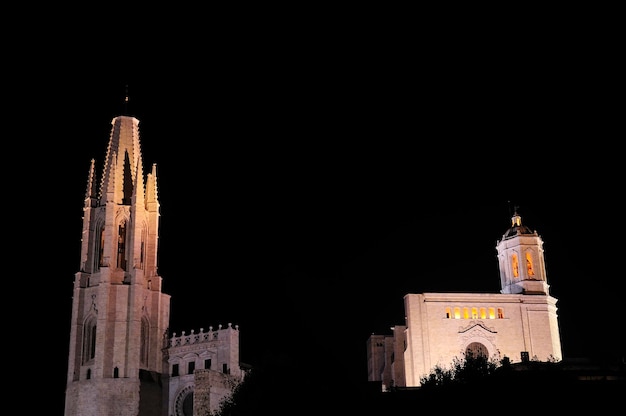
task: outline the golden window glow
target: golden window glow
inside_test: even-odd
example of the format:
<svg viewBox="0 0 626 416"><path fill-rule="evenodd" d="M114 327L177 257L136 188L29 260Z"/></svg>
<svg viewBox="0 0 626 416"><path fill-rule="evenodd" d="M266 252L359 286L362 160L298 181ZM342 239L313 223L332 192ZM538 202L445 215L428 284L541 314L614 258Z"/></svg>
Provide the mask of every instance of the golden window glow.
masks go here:
<svg viewBox="0 0 626 416"><path fill-rule="evenodd" d="M504 315L503 308L497 308L497 316L496 313L496 308L492 307L462 307L456 307L452 308L447 306L445 309L445 315L446 319L471 319L494 319L504 319Z"/></svg>
<svg viewBox="0 0 626 416"><path fill-rule="evenodd" d="M527 252L526 255L526 264L527 268L528 276L534 276L535 273L534 273L532 261L532 257L530 252Z"/></svg>
<svg viewBox="0 0 626 416"><path fill-rule="evenodd" d="M516 253L514 253L511 258L512 262L512 268L513 276L515 277L519 277L519 265L518 258Z"/></svg>

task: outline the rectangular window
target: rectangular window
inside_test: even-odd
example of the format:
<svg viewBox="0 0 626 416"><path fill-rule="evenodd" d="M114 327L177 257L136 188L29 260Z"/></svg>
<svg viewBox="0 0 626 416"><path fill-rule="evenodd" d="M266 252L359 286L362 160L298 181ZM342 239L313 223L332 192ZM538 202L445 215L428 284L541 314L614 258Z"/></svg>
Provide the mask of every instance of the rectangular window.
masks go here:
<svg viewBox="0 0 626 416"><path fill-rule="evenodd" d="M211 367L211 359L205 359L204 362L204 368L206 369L210 369Z"/></svg>
<svg viewBox="0 0 626 416"><path fill-rule="evenodd" d="M195 369L195 361L192 361L188 363L188 374L193 374L193 373Z"/></svg>
<svg viewBox="0 0 626 416"><path fill-rule="evenodd" d="M173 364L172 367L172 376L176 377L179 376L179 364Z"/></svg>

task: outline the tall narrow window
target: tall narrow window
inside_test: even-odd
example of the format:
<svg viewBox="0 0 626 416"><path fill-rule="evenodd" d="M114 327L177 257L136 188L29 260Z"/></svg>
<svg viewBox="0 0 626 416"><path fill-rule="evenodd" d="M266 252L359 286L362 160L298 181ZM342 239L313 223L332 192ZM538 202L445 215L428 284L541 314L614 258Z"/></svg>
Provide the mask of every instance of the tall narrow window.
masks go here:
<svg viewBox="0 0 626 416"><path fill-rule="evenodd" d="M146 318L142 318L141 323L141 329L140 350L140 362L142 365L147 367L148 363L149 345L149 323Z"/></svg>
<svg viewBox="0 0 626 416"><path fill-rule="evenodd" d="M188 374L193 374L193 373L195 369L195 361L192 361L188 363Z"/></svg>
<svg viewBox="0 0 626 416"><path fill-rule="evenodd" d="M518 276L519 278L519 262L518 257L516 253L514 253L511 258L512 262L512 268L513 276L517 278Z"/></svg>
<svg viewBox="0 0 626 416"><path fill-rule="evenodd" d="M498 319L504 319L504 315L503 308L498 308Z"/></svg>
<svg viewBox="0 0 626 416"><path fill-rule="evenodd" d="M222 367L222 372L225 374L229 374L228 368L226 363L224 363Z"/></svg>
<svg viewBox="0 0 626 416"><path fill-rule="evenodd" d="M481 307L480 310L480 317L481 319L485 319L487 318L486 309L487 308Z"/></svg>
<svg viewBox="0 0 626 416"><path fill-rule="evenodd" d="M179 364L173 364L172 367L172 376L175 377L179 376Z"/></svg>
<svg viewBox="0 0 626 416"><path fill-rule="evenodd" d="M211 359L205 359L204 362L204 368L207 369L211 369Z"/></svg>
<svg viewBox="0 0 626 416"><path fill-rule="evenodd" d="M531 277L535 275L533 268L533 266L532 257L530 252L526 252L526 263L528 276Z"/></svg>
<svg viewBox="0 0 626 416"><path fill-rule="evenodd" d="M489 309L489 319L495 319L496 315L495 317L495 308L491 307Z"/></svg>
<svg viewBox="0 0 626 416"><path fill-rule="evenodd" d="M126 246L126 225L127 224L123 223L118 226L118 233L117 256L117 267L126 270L126 252L125 254Z"/></svg>
<svg viewBox="0 0 626 416"><path fill-rule="evenodd" d="M113 374L113 378L119 378L119 369L120 368L116 367L115 366Z"/></svg>
<svg viewBox="0 0 626 416"><path fill-rule="evenodd" d="M464 307L463 310L463 319L469 319L469 309L466 307Z"/></svg>
<svg viewBox="0 0 626 416"><path fill-rule="evenodd" d="M472 319L478 319L478 309L476 307L472 307L471 309L471 313Z"/></svg>
<svg viewBox="0 0 626 416"><path fill-rule="evenodd" d="M83 328L83 364L89 362L95 358L96 343L96 321L94 317L91 317L84 323Z"/></svg>
<svg viewBox="0 0 626 416"><path fill-rule="evenodd" d="M454 310L454 315L455 319L460 319L461 317L460 309L459 307L455 307Z"/></svg>
<svg viewBox="0 0 626 416"><path fill-rule="evenodd" d="M145 245L144 241L141 241L140 252L140 268L143 269L144 259L144 245Z"/></svg>
<svg viewBox="0 0 626 416"><path fill-rule="evenodd" d="M449 319L451 318L451 312L450 307L446 307L446 318Z"/></svg>
<svg viewBox="0 0 626 416"><path fill-rule="evenodd" d="M103 225L96 228L95 243L92 268L94 272L97 272L101 266L104 266L104 227Z"/></svg>

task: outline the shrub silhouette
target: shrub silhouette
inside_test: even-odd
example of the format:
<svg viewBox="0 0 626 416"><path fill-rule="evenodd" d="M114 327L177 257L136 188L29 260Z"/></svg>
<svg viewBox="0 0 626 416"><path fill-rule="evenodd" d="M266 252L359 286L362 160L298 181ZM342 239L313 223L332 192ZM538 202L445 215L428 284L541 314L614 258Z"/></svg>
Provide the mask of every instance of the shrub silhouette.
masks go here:
<svg viewBox="0 0 626 416"><path fill-rule="evenodd" d="M510 367L510 360L506 356L501 360L489 359L481 354L464 354L463 358L455 357L449 369L439 365L435 366L430 373L421 377L420 380L422 388L429 388L439 386L473 383L487 376L493 375L499 367Z"/></svg>

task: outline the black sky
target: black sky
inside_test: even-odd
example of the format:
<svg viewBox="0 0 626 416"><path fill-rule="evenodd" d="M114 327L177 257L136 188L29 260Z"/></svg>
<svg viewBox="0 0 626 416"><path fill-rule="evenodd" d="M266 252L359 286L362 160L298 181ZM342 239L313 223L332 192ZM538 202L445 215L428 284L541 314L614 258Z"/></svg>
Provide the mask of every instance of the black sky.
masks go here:
<svg viewBox="0 0 626 416"><path fill-rule="evenodd" d="M624 356L625 348L619 330L624 257L619 242L624 169L617 142L623 130L612 102L615 75L612 57L583 36L536 39L513 35L505 40L485 37L396 38L390 35L332 44L332 48L318 48L316 42L265 42L253 38L225 47L217 41L186 43L179 48L159 48L145 41L101 54L84 53L72 44L60 45L56 58L45 62L55 68L19 86L28 104L16 143L21 147L21 137L31 138L19 159L39 176L29 196L39 202L38 213L47 230L48 248L36 261L48 271L42 283L55 297L41 296L58 342L50 373L57 395L63 396L66 373L73 275L78 271L82 207L90 159L101 169L113 117L126 112L139 118L144 167L157 163L161 223L159 266L166 293L172 295L171 328L176 333L231 322L240 326L242 360L251 364L280 357L297 365L319 361L341 373L341 383L366 381L365 341L372 332L387 334L390 326L403 323L403 295L428 291L499 291L495 245L509 226L512 207L518 206L524 223L543 236L550 293L557 298L564 357ZM123 104L127 85L130 101L127 111Z"/></svg>

